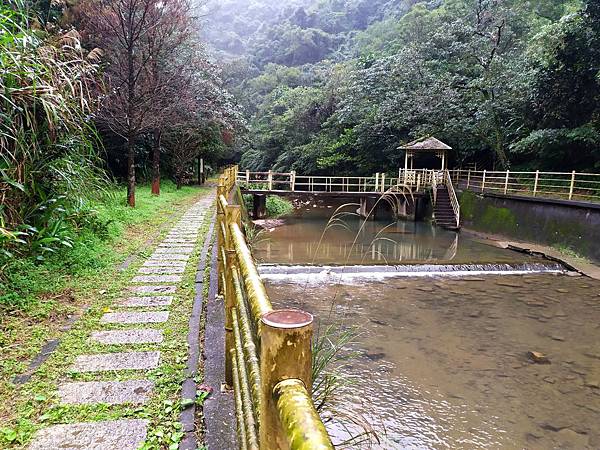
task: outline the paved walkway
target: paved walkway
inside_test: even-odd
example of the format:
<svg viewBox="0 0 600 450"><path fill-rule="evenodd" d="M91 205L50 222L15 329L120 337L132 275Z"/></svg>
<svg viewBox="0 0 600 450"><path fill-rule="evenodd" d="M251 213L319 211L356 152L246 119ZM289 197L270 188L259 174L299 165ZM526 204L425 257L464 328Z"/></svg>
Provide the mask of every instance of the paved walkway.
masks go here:
<svg viewBox="0 0 600 450"><path fill-rule="evenodd" d="M119 301L113 306L114 312L106 312L99 322L99 328L90 334L89 339L95 343L122 346L122 351L81 355L75 358L70 370L74 372L91 374L97 377L96 381L65 382L58 387L58 394L62 404L101 406L107 404L145 404L152 395L155 386L152 381L143 378L146 371L157 368L161 361L161 344L164 338L160 325L169 322L169 310L182 279L182 275L194 251L200 228L213 200L212 193L206 195L186 212L180 221L170 231L148 259L142 265ZM90 450L135 450L145 441L148 430L148 420L133 417L119 420L61 424L42 429L35 436L30 446L31 450L67 449ZM146 351L135 351L136 345L146 345ZM124 379L123 370L132 375L130 379ZM106 381L107 374L114 375L114 381ZM114 329L115 323L121 327Z"/></svg>

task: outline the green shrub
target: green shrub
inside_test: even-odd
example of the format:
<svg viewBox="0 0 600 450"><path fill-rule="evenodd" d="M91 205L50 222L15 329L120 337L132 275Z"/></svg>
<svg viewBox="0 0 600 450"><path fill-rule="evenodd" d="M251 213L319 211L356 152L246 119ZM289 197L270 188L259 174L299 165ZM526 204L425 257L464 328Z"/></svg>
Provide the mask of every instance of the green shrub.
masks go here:
<svg viewBox="0 0 600 450"><path fill-rule="evenodd" d="M269 196L266 201L266 205L267 217L272 218L277 218L291 213L294 208L292 202L286 199L276 196Z"/></svg>

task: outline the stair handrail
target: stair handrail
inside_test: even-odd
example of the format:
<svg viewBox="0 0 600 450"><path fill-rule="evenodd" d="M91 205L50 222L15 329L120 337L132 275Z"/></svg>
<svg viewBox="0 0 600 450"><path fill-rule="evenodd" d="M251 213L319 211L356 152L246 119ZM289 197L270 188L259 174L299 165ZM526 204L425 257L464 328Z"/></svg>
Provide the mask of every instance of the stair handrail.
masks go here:
<svg viewBox="0 0 600 450"><path fill-rule="evenodd" d="M433 201L433 205L435 206L437 202L437 178L434 173L432 176L431 186L432 184Z"/></svg>
<svg viewBox="0 0 600 450"><path fill-rule="evenodd" d="M451 178L450 174L448 169L444 169L444 180L453 210L455 217L456 223L456 227L459 228L460 226L460 206Z"/></svg>

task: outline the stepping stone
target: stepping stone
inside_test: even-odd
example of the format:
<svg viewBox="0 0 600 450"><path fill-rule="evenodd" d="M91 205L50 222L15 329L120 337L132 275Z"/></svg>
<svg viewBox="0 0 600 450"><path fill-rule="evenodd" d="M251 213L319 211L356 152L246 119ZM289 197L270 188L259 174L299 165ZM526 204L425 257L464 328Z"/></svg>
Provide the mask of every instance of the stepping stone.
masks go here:
<svg viewBox="0 0 600 450"><path fill-rule="evenodd" d="M132 280L133 283L178 283L182 281L182 276L178 275L137 275Z"/></svg>
<svg viewBox="0 0 600 450"><path fill-rule="evenodd" d="M157 261L168 260L187 261L191 255L187 254L169 254L162 253L158 254L154 254L148 261Z"/></svg>
<svg viewBox="0 0 600 450"><path fill-rule="evenodd" d="M138 271L138 273L145 274L179 274L184 273L186 267L141 267Z"/></svg>
<svg viewBox="0 0 600 450"><path fill-rule="evenodd" d="M137 293L145 293L149 294L160 293L175 293L178 287L174 286L158 286L145 285L141 286L134 286L127 288L131 291Z"/></svg>
<svg viewBox="0 0 600 450"><path fill-rule="evenodd" d="M128 324L153 323L163 323L167 321L170 313L166 311L158 311L156 312L124 312L108 313L104 314L100 321L103 323Z"/></svg>
<svg viewBox="0 0 600 450"><path fill-rule="evenodd" d="M155 249L153 256L161 255L166 254L179 254L190 255L193 251L193 247L187 248L166 248L162 247L164 248L159 248Z"/></svg>
<svg viewBox="0 0 600 450"><path fill-rule="evenodd" d="M70 370L74 372L95 372L125 370L148 370L158 367L160 356L160 351L151 351L147 352L135 352L109 353L89 355L82 355L77 357Z"/></svg>
<svg viewBox="0 0 600 450"><path fill-rule="evenodd" d="M187 261L169 261L151 260L147 260L143 265L143 266L148 267L176 267L185 268L187 264Z"/></svg>
<svg viewBox="0 0 600 450"><path fill-rule="evenodd" d="M111 404L122 404L126 403L141 404L145 403L154 387L154 382L147 380L128 380L126 381L84 382L74 382L62 384L58 388L58 394L63 404L96 404L100 403Z"/></svg>
<svg viewBox="0 0 600 450"><path fill-rule="evenodd" d="M114 344L118 345L133 344L160 343L163 341L163 330L147 329L134 329L132 330L117 330L93 332L91 335L91 340L97 342L108 345Z"/></svg>
<svg viewBox="0 0 600 450"><path fill-rule="evenodd" d="M125 419L121 420L77 423L63 425L55 425L40 430L35 435L29 450L48 450L52 449L73 450L137 450L146 439L148 421L137 419Z"/></svg>
<svg viewBox="0 0 600 450"><path fill-rule="evenodd" d="M162 307L171 305L173 300L173 296L146 296L144 297L130 297L116 304L119 306L126 307L153 307L162 306Z"/></svg>
<svg viewBox="0 0 600 450"><path fill-rule="evenodd" d="M193 244L169 243L162 243L156 248L161 250L166 249L184 249L191 250L195 249Z"/></svg>

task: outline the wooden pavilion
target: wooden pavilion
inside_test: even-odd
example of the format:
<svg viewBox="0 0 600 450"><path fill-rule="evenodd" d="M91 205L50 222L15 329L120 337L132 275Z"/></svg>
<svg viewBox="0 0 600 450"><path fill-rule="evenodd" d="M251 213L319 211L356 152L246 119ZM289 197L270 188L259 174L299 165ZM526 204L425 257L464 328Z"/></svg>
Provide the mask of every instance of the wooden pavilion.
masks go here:
<svg viewBox="0 0 600 450"><path fill-rule="evenodd" d="M441 171L445 170L447 167L448 155L448 151L452 150L452 148L436 138L431 136L415 140L405 145L398 147L399 150L405 150L405 158L404 171L413 170L415 156L426 153L435 153L436 156L441 159ZM409 165L409 159L410 161L410 168Z"/></svg>

